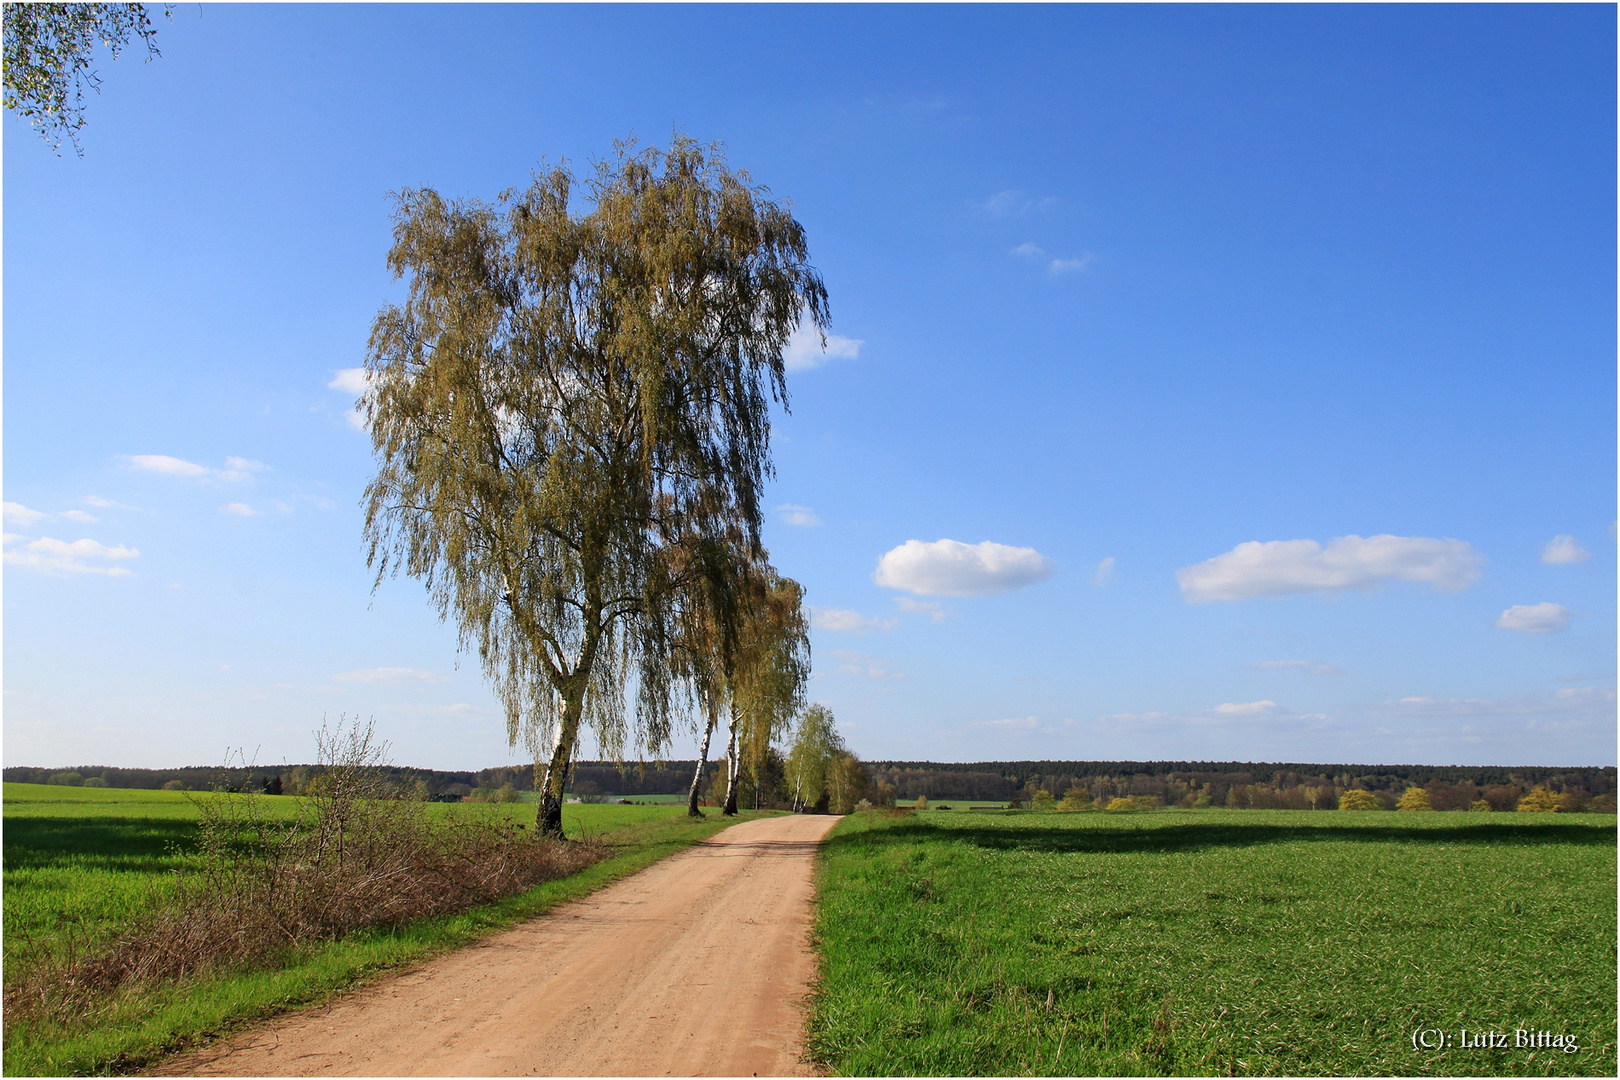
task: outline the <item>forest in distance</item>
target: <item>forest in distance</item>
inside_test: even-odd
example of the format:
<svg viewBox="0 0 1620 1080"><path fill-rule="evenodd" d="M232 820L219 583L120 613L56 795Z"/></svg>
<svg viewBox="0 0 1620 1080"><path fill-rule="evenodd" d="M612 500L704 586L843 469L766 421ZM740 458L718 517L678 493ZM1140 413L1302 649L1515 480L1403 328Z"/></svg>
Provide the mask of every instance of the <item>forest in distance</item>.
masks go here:
<svg viewBox="0 0 1620 1080"><path fill-rule="evenodd" d="M1150 799L1162 806L1210 806L1252 809L1335 809L1343 792L1358 789L1370 792L1384 809L1393 809L1407 788L1424 788L1434 810L1468 809L1483 800L1492 810L1511 811L1537 787L1562 799L1563 809L1614 812L1617 783L1615 767L1520 767L1221 762L1046 761L954 763L875 761L859 763L867 779L866 798L875 805L918 799L1008 802L1027 805L1043 790L1058 801L1079 785L1104 804L1111 798ZM301 794L321 769L313 765L146 769L81 766L60 769L17 767L3 769L6 782L145 789L268 791L273 794ZM654 763L577 762L571 773L570 793L590 801L686 792L698 762L674 760ZM391 786L439 801L483 800L502 790L525 792L534 790L534 769L528 766L504 766L475 771L453 771L387 766ZM780 763L773 754L761 770L760 807L786 801L779 790ZM724 760L708 764L704 786L724 775ZM754 803L753 777L742 777L748 803Z"/></svg>

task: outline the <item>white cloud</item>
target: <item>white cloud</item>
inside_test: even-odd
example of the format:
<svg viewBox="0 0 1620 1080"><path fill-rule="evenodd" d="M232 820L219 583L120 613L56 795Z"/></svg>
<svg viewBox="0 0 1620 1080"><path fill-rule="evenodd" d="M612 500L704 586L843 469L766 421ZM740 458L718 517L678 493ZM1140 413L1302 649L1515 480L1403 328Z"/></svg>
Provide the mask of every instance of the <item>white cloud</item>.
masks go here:
<svg viewBox="0 0 1620 1080"><path fill-rule="evenodd" d="M893 661L878 658L850 650L827 650L827 654L841 661L838 671L841 674L853 674L876 680L895 680L905 678Z"/></svg>
<svg viewBox="0 0 1620 1080"><path fill-rule="evenodd" d="M1496 620L1495 625L1500 628L1529 633L1547 633L1564 631L1568 626L1572 614L1558 603L1546 602L1532 605L1516 605L1509 608Z"/></svg>
<svg viewBox="0 0 1620 1080"><path fill-rule="evenodd" d="M1116 560L1112 557L1107 557L1100 561L1096 566L1093 579L1094 585L1101 587L1106 585L1111 578Z"/></svg>
<svg viewBox="0 0 1620 1080"><path fill-rule="evenodd" d="M1556 719L1613 719L1616 693L1613 687L1581 687L1557 690L1550 698L1505 698L1501 699L1409 697L1383 702L1373 710L1375 715L1394 717L1429 718L1532 718L1545 716Z"/></svg>
<svg viewBox="0 0 1620 1080"><path fill-rule="evenodd" d="M1045 210L1057 201L1050 197L1035 199L1020 190L1006 190L991 196L985 203L981 204L981 209L993 217L1016 217L1026 215L1032 211Z"/></svg>
<svg viewBox="0 0 1620 1080"><path fill-rule="evenodd" d="M271 470L265 463L239 457L226 457L224 469L215 469L167 455L129 455L126 460L136 469L163 475L197 479L214 479L229 482L238 482L252 478L254 474Z"/></svg>
<svg viewBox="0 0 1620 1080"><path fill-rule="evenodd" d="M336 674L331 677L334 682L347 683L394 683L441 682L449 680L449 676L429 670L394 667L380 667L349 671Z"/></svg>
<svg viewBox="0 0 1620 1080"><path fill-rule="evenodd" d="M1055 274L1084 270L1093 260L1093 256L1088 253L1076 258L1057 258L1052 260L1048 266L1049 271Z"/></svg>
<svg viewBox="0 0 1620 1080"><path fill-rule="evenodd" d="M819 331L807 320L802 320L783 351L784 365L789 372L813 369L833 359L857 359L864 341L833 334L826 334L824 347Z"/></svg>
<svg viewBox="0 0 1620 1080"><path fill-rule="evenodd" d="M1022 718L1008 718L974 722L973 726L995 728L1006 730L1025 730L1039 728L1040 723L1037 717L1031 716Z"/></svg>
<svg viewBox="0 0 1620 1080"><path fill-rule="evenodd" d="M358 396L364 393L368 384L366 373L363 366L336 370L333 379L326 384L328 388L352 394Z"/></svg>
<svg viewBox="0 0 1620 1080"><path fill-rule="evenodd" d="M1549 565L1567 565L1586 561L1590 556L1590 552L1571 535L1562 534L1555 537L1544 546L1541 557L1543 563Z"/></svg>
<svg viewBox="0 0 1620 1080"><path fill-rule="evenodd" d="M927 614L934 622L939 623L946 621L950 612L942 605L932 602L915 600L908 597L896 597L895 601L897 606L904 612L915 614Z"/></svg>
<svg viewBox="0 0 1620 1080"><path fill-rule="evenodd" d="M1230 552L1175 572L1184 596L1189 602L1231 601L1303 593L1331 594L1353 589L1366 590L1392 580L1426 583L1439 590L1455 591L1467 588L1477 579L1482 559L1465 541L1384 535L1365 538L1353 535L1331 540L1325 549L1314 539L1241 543Z"/></svg>
<svg viewBox="0 0 1620 1080"><path fill-rule="evenodd" d="M92 574L116 577L133 576L131 571L117 564L139 556L138 550L120 545L110 547L89 539L70 542L44 537L13 547L12 543L23 541L23 537L7 534L5 540L4 563L53 575L76 574Z"/></svg>
<svg viewBox="0 0 1620 1080"><path fill-rule="evenodd" d="M67 520L82 524L96 524L99 519L83 511L73 509L56 513L51 513L34 510L17 503L5 502L3 506L4 518L9 523L23 527L27 527L48 520Z"/></svg>
<svg viewBox="0 0 1620 1080"><path fill-rule="evenodd" d="M232 515L244 517L259 516L259 512L254 510L251 506L240 502L232 502L221 507L221 511Z"/></svg>
<svg viewBox="0 0 1620 1080"><path fill-rule="evenodd" d="M1032 548L1011 546L986 541L973 546L947 538L930 543L911 539L883 555L874 574L876 584L921 595L970 596L996 594L1035 584L1048 578L1053 572L1052 562Z"/></svg>
<svg viewBox="0 0 1620 1080"><path fill-rule="evenodd" d="M1026 242L1012 249L1011 254L1023 257L1039 257L1045 254L1043 249L1031 242Z"/></svg>
<svg viewBox="0 0 1620 1080"><path fill-rule="evenodd" d="M810 607L811 625L817 629L838 632L865 633L874 630L890 630L898 625L898 620L864 616L853 610L845 609Z"/></svg>
<svg viewBox="0 0 1620 1080"><path fill-rule="evenodd" d="M1336 666L1318 661L1285 659L1254 662L1244 666L1252 670L1288 670L1317 675L1334 675L1343 674L1343 669Z"/></svg>
<svg viewBox="0 0 1620 1080"><path fill-rule="evenodd" d="M1280 710L1276 702L1269 700L1262 700L1248 703L1227 703L1219 705L1213 710L1215 714L1222 716L1258 716L1274 714Z"/></svg>
<svg viewBox="0 0 1620 1080"><path fill-rule="evenodd" d="M787 524L806 527L818 526L821 520L811 507L788 503L778 507L778 511Z"/></svg>

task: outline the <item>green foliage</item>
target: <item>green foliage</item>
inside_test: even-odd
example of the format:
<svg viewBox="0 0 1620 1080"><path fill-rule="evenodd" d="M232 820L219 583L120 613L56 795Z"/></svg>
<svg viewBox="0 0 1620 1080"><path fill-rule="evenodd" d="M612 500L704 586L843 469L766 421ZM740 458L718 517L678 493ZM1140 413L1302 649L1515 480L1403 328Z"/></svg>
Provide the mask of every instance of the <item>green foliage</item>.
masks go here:
<svg viewBox="0 0 1620 1080"><path fill-rule="evenodd" d="M1209 810L1128 816L995 814L855 815L838 824L823 851L816 928L823 963L808 1025L810 1053L833 1075L1614 1075L1615 1066L1614 972L1616 849L1613 819L1592 816L1336 815L1299 811ZM1520 1023L1578 1034L1580 1053L1414 1051L1409 1036L1419 1028L1510 1030Z"/></svg>
<svg viewBox="0 0 1620 1080"><path fill-rule="evenodd" d="M760 491L769 471L769 404L787 400L783 350L803 317L822 329L828 320L825 287L809 262L803 227L781 206L727 165L719 149L677 136L667 152L624 145L581 186L566 167L551 168L497 204L448 201L429 188L399 194L389 267L407 280L408 302L383 308L372 325L363 402L378 468L366 491L366 536L378 579L401 570L424 581L441 617L455 622L462 647L475 648L504 708L510 736L547 761L542 824L551 829L582 723L610 756L621 755L628 739L656 754L668 741L685 604L703 604L701 549L760 551ZM639 695L633 732L626 729L623 689L633 674Z"/></svg>
<svg viewBox="0 0 1620 1080"><path fill-rule="evenodd" d="M1050 812L1056 808L1056 799L1047 791L1041 788L1033 794L1030 801L1030 809L1037 812Z"/></svg>
<svg viewBox="0 0 1620 1080"><path fill-rule="evenodd" d="M1520 812L1558 812L1564 809L1558 796L1549 791L1544 787L1539 785L1534 787L1520 799L1516 809Z"/></svg>
<svg viewBox="0 0 1620 1080"><path fill-rule="evenodd" d="M154 40L156 32L142 3L32 3L12 2L4 4L4 106L33 126L57 153L64 137L79 151L78 132L84 127L83 94L86 88L99 93L100 78L90 66L94 45L99 41L116 60L134 35L146 46L149 61L160 56ZM173 10L165 4L165 16Z"/></svg>
<svg viewBox="0 0 1620 1080"><path fill-rule="evenodd" d="M65 771L56 773L49 778L48 783L52 785L67 786L80 786L83 781L82 775L76 771Z"/></svg>
<svg viewBox="0 0 1620 1080"><path fill-rule="evenodd" d="M792 743L785 762L786 782L793 795L794 809L814 808L828 792L830 775L836 760L846 753L841 735L837 731L832 711L822 704L814 704L805 709L798 722Z"/></svg>
<svg viewBox="0 0 1620 1080"><path fill-rule="evenodd" d="M1397 811L1427 811L1432 810L1429 794L1425 789L1418 787L1410 787L1402 795L1397 804Z"/></svg>
<svg viewBox="0 0 1620 1080"><path fill-rule="evenodd" d="M1490 812L1492 808L1486 800L1482 799L1477 799L1472 802L1469 808L1470 812Z"/></svg>
<svg viewBox="0 0 1620 1080"><path fill-rule="evenodd" d="M1338 809L1342 811L1367 811L1380 809L1381 805L1375 796L1370 792L1358 789L1353 789L1343 793L1340 797Z"/></svg>
<svg viewBox="0 0 1620 1080"><path fill-rule="evenodd" d="M929 809L929 803L926 796L918 796L914 802L913 809L919 811L925 811Z"/></svg>

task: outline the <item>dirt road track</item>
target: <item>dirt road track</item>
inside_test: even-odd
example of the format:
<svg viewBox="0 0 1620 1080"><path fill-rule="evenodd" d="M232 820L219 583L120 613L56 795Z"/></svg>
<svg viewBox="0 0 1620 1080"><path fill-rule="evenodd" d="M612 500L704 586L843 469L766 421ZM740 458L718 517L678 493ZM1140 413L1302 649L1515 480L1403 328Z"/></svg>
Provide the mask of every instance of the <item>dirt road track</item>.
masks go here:
<svg viewBox="0 0 1620 1080"><path fill-rule="evenodd" d="M579 901L322 1007L271 1022L215 1047L170 1059L157 1072L166 1075L298 1076L482 1075L643 1076L674 1075L810 1075L801 1059L803 999L815 966L808 940L814 851L836 818L797 815L745 822Z"/></svg>

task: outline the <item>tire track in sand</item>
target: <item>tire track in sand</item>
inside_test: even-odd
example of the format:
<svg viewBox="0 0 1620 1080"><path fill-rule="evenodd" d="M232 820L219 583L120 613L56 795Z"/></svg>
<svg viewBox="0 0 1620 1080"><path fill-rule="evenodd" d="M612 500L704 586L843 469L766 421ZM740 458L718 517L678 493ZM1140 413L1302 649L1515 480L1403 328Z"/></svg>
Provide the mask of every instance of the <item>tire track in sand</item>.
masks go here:
<svg viewBox="0 0 1620 1080"><path fill-rule="evenodd" d="M167 1075L297 1076L479 1075L644 1076L673 1075L812 1075L813 1069L801 1060L805 994L816 967L809 941L814 853L835 817L794 815L740 823L647 869L520 925L319 1007L271 1021L213 1047L171 1058L155 1071Z"/></svg>

